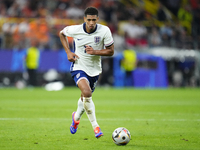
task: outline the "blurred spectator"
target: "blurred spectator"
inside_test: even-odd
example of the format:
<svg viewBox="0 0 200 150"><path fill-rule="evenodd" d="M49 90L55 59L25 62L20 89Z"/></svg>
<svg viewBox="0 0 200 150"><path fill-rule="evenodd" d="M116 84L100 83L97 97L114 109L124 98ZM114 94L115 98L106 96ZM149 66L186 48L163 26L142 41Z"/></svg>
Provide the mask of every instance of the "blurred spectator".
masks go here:
<svg viewBox="0 0 200 150"><path fill-rule="evenodd" d="M89 6L93 6L97 8L100 8L102 4L102 1L98 0L82 0L82 5L85 5L85 8ZM109 3L109 1L106 1L104 2ZM80 0L76 0L78 1Z"/></svg>
<svg viewBox="0 0 200 150"><path fill-rule="evenodd" d="M2 27L3 35L4 39L3 37L3 48L7 49L11 49L13 46L12 35L12 31L11 30L12 26L9 22L5 22Z"/></svg>
<svg viewBox="0 0 200 150"><path fill-rule="evenodd" d="M29 18L38 16L35 14L37 14L36 11L31 9L32 5L31 7L32 4L31 1L26 1L26 5L25 3L24 7L21 8L21 11L20 16L23 17L27 18L26 17L28 18L29 16ZM35 2L36 4L38 3L36 2Z"/></svg>
<svg viewBox="0 0 200 150"><path fill-rule="evenodd" d="M134 70L136 69L137 65L137 56L135 51L130 49L127 49L123 51L123 59L121 61L121 68L125 71L124 82L124 86L134 86Z"/></svg>
<svg viewBox="0 0 200 150"><path fill-rule="evenodd" d="M187 35L187 33L186 28L181 34L182 35L179 35L180 40L179 38L180 41L180 47L178 48L187 49L193 49L193 43L192 45L193 38L191 36Z"/></svg>
<svg viewBox="0 0 200 150"><path fill-rule="evenodd" d="M182 25L187 29L187 34L190 34L191 32L191 23L193 19L193 16L191 12L191 8L190 5L185 5L179 9L178 11L178 15L177 15L180 22L181 20Z"/></svg>
<svg viewBox="0 0 200 150"><path fill-rule="evenodd" d="M163 43L161 43L165 46L170 46L170 42L172 38L173 34L173 30L170 23L168 22L166 22L162 27L161 25L160 32Z"/></svg>
<svg viewBox="0 0 200 150"><path fill-rule="evenodd" d="M65 10L65 6L62 5L64 4L60 4L57 8L54 9L50 17L55 18L67 18L67 14Z"/></svg>
<svg viewBox="0 0 200 150"><path fill-rule="evenodd" d="M26 6L27 2L27 0L15 0L15 1L17 4L20 10Z"/></svg>
<svg viewBox="0 0 200 150"><path fill-rule="evenodd" d="M40 3L38 6L37 10L38 12L38 17L43 18L47 16L48 15L48 11L44 5L45 4Z"/></svg>
<svg viewBox="0 0 200 150"><path fill-rule="evenodd" d="M160 46L162 42L161 35L160 37L159 31L154 25L151 29L151 31L148 38L150 48L151 47L153 47Z"/></svg>
<svg viewBox="0 0 200 150"><path fill-rule="evenodd" d="M125 35L126 44L129 48L137 45L138 28L138 26L136 24L134 19L130 19L128 23L123 26L122 29L124 31Z"/></svg>
<svg viewBox="0 0 200 150"><path fill-rule="evenodd" d="M18 4L16 2L12 2L14 3L10 6L12 7L9 7L7 12L9 17L19 17L20 11Z"/></svg>
<svg viewBox="0 0 200 150"><path fill-rule="evenodd" d="M37 47L38 41L36 39L32 39L31 42L31 47L27 49L26 62L26 66L29 78L29 83L27 83L31 86L37 86L37 69L39 66L39 62L40 52L38 48Z"/></svg>
<svg viewBox="0 0 200 150"><path fill-rule="evenodd" d="M137 43L138 41L137 45L142 48L146 47L148 42L147 41L147 30L146 25L145 27L141 21L139 21L137 22L138 28L138 32Z"/></svg>
<svg viewBox="0 0 200 150"><path fill-rule="evenodd" d="M180 36L185 34L185 29L184 28L178 20L177 23L176 21L173 28L172 41L171 45L172 44L171 46L178 48L182 48L183 45L182 44Z"/></svg>
<svg viewBox="0 0 200 150"><path fill-rule="evenodd" d="M136 46L146 46L147 44L146 36L147 30L145 26L143 26L141 22L140 22L135 23L137 22L133 19L130 19L128 23L123 26L122 27L122 32L123 30L125 34L126 44L128 48L130 48Z"/></svg>
<svg viewBox="0 0 200 150"><path fill-rule="evenodd" d="M28 21L26 18L25 20L21 22L18 24L16 24L13 34L13 47L20 49L27 48L29 45L29 39L27 38L27 34L29 31L29 26Z"/></svg>
<svg viewBox="0 0 200 150"><path fill-rule="evenodd" d="M125 39L123 35L122 36L122 32L121 34L117 29L117 31L113 33L113 39L115 43L115 51L119 52L124 50L126 46L125 43Z"/></svg>
<svg viewBox="0 0 200 150"><path fill-rule="evenodd" d="M189 5L186 5L182 7L178 10L178 16L177 14L179 21L183 21L192 22L193 17L191 11L191 9Z"/></svg>
<svg viewBox="0 0 200 150"><path fill-rule="evenodd" d="M105 15L104 16L104 20L108 22L109 22L113 21L113 17L112 19L114 10L112 3L112 1L111 1L107 3L103 3L102 6L102 8L101 8Z"/></svg>
<svg viewBox="0 0 200 150"><path fill-rule="evenodd" d="M35 20L31 22L30 21L29 27L30 29L28 33L28 38L33 39L40 39L39 42L39 48L44 50L48 48L49 36L48 31L49 33L48 25L45 19L46 18L40 18L36 20Z"/></svg>
<svg viewBox="0 0 200 150"><path fill-rule="evenodd" d="M0 3L0 19L4 17L6 17L7 13L6 15L7 11L5 4L1 3Z"/></svg>
<svg viewBox="0 0 200 150"><path fill-rule="evenodd" d="M58 28L60 27L54 26L50 28L49 37L50 41L49 42L49 48L54 51L57 50L61 49L62 48L63 48L60 41L58 34Z"/></svg>
<svg viewBox="0 0 200 150"><path fill-rule="evenodd" d="M145 11L143 7L132 6L128 6L127 9L131 15L131 17L132 17L137 21L141 21L146 19L145 15Z"/></svg>
<svg viewBox="0 0 200 150"><path fill-rule="evenodd" d="M82 18L84 13L84 9L81 8L83 7L75 5L73 1L72 3L71 1L70 6L71 7L67 8L66 13L68 18L73 19L78 19Z"/></svg>
<svg viewBox="0 0 200 150"><path fill-rule="evenodd" d="M115 11L114 12L115 18L116 20L114 21L120 21L127 20L131 18L131 14L129 12L126 8L126 4L125 6L124 4L119 2L120 1L116 1Z"/></svg>
<svg viewBox="0 0 200 150"><path fill-rule="evenodd" d="M111 21L106 23L108 24L107 25L110 29L112 33L116 32L118 29L118 23L114 23Z"/></svg>

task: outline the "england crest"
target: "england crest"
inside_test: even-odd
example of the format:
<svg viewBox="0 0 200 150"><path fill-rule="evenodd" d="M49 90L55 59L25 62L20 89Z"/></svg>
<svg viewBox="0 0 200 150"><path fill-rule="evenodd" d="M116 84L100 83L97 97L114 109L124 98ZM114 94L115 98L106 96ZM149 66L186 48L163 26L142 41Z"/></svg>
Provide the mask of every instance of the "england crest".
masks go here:
<svg viewBox="0 0 200 150"><path fill-rule="evenodd" d="M94 39L95 44L99 44L101 39L101 37L99 36L95 36Z"/></svg>

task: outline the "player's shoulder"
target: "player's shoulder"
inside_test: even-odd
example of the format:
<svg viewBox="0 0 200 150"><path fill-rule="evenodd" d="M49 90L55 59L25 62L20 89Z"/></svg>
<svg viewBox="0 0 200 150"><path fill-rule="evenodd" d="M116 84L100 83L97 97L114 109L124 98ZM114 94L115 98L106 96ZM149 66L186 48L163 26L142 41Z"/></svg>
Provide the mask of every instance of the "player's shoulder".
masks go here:
<svg viewBox="0 0 200 150"><path fill-rule="evenodd" d="M82 28L82 24L78 24L80 25L74 25L66 26L69 28L73 30L76 30Z"/></svg>
<svg viewBox="0 0 200 150"><path fill-rule="evenodd" d="M101 24L97 24L99 30L101 30L107 32L109 30L110 30L108 26Z"/></svg>

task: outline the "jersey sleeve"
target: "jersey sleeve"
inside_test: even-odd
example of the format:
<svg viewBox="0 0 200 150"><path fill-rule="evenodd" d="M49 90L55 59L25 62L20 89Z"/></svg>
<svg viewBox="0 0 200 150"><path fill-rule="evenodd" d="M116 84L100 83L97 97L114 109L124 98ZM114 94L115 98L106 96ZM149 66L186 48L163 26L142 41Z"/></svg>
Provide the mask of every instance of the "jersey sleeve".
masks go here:
<svg viewBox="0 0 200 150"><path fill-rule="evenodd" d="M106 47L112 45L114 42L110 29L107 27L106 34L105 32L104 44Z"/></svg>
<svg viewBox="0 0 200 150"><path fill-rule="evenodd" d="M73 26L68 26L66 27L62 30L62 31L64 35L69 37L73 37Z"/></svg>

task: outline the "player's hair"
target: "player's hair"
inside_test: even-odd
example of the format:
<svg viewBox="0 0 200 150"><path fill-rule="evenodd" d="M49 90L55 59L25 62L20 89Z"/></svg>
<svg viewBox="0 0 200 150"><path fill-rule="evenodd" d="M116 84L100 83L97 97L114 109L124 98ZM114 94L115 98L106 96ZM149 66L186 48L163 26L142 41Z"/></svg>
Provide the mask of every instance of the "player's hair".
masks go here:
<svg viewBox="0 0 200 150"><path fill-rule="evenodd" d="M98 12L97 8L93 7L88 7L86 8L84 14L86 18L87 16L88 15L97 15L98 17Z"/></svg>

